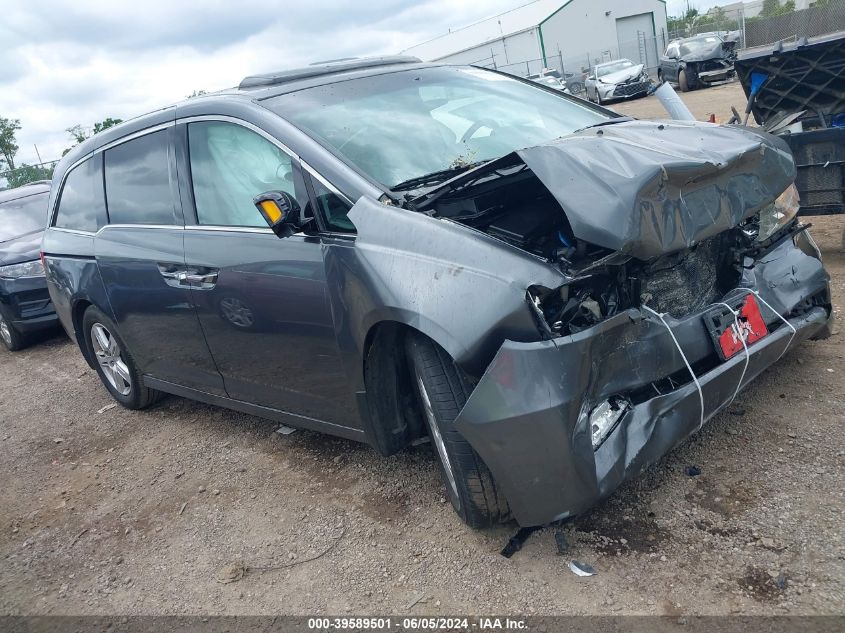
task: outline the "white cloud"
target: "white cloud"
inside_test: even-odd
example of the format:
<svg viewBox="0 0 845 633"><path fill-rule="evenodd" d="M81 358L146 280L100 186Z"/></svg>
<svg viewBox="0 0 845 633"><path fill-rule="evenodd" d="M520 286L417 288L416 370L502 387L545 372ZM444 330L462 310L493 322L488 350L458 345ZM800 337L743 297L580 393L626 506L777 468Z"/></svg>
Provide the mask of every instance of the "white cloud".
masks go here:
<svg viewBox="0 0 845 633"><path fill-rule="evenodd" d="M373 0L367 3L318 0L311 2L275 2L271 0L179 0L112 1L76 0L72 3L41 0L13 0L0 25L0 116L20 119L18 163L37 162L35 144L44 160L58 158L71 141L65 129L79 123L86 127L107 117L130 118L183 99L195 89L214 90L236 85L245 75L299 66L315 61L352 56L395 53L411 45L517 4L514 0L426 0Z"/></svg>

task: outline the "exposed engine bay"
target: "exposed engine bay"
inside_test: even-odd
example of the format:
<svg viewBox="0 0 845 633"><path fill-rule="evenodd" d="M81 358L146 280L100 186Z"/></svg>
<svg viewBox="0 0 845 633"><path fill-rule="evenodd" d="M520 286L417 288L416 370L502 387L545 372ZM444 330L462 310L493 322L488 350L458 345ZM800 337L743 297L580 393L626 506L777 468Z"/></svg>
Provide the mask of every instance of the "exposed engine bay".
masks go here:
<svg viewBox="0 0 845 633"><path fill-rule="evenodd" d="M757 134L736 136L733 129L714 128L734 143L720 152L697 153L694 144L701 136L695 126L680 126L673 132L690 136L690 147L664 143L660 135L665 126L636 122L621 122L542 146L516 152L483 170L460 177L422 201L418 210L474 228L548 262L571 281L557 289L533 285L527 291L541 329L549 338L579 332L630 308L644 307L679 318L707 307L739 284L745 259L768 239L803 229L793 220L798 207L797 194L790 183L794 173L788 153ZM587 155L596 167L588 175L583 170Z"/></svg>

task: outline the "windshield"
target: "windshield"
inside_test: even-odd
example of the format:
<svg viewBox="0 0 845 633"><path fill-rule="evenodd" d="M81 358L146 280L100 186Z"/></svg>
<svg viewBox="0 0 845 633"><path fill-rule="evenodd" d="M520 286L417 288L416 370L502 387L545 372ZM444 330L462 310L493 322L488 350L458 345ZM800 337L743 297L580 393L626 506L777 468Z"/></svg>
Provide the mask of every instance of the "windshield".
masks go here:
<svg viewBox="0 0 845 633"><path fill-rule="evenodd" d="M596 67L598 77L609 75L634 66L633 62L629 60L620 60L617 62Z"/></svg>
<svg viewBox="0 0 845 633"><path fill-rule="evenodd" d="M33 232L45 229L47 208L48 193L44 192L0 203L0 242L4 242Z"/></svg>
<svg viewBox="0 0 845 633"><path fill-rule="evenodd" d="M529 83L481 69L449 66L397 72L338 82L295 92L268 99L265 103L269 108L326 143L340 155L374 180L390 188L411 179L500 157L521 148L541 144L610 118L587 105Z"/></svg>
<svg viewBox="0 0 845 633"><path fill-rule="evenodd" d="M692 54L699 52L703 50L708 50L712 48L717 44L723 42L720 38L713 36L686 41L682 43L680 47L680 50L683 55Z"/></svg>

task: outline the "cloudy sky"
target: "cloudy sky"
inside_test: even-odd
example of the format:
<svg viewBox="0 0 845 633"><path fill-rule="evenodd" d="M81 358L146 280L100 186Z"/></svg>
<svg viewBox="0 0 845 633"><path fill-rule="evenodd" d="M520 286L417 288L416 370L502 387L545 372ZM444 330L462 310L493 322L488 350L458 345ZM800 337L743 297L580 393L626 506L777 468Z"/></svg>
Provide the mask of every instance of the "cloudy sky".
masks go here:
<svg viewBox="0 0 845 633"><path fill-rule="evenodd" d="M18 162L36 163L35 144L44 160L56 159L71 142L65 129L77 123L87 127L107 117L129 118L182 99L194 90L213 90L236 85L244 75L306 64L317 60L395 52L456 27L522 4L519 0L374 0L365 1L315 0L308 2L285 0L90 0L0 0L0 116L20 119ZM669 15L681 12L687 0L669 0ZM693 5L703 9L715 3L708 0L693 0Z"/></svg>

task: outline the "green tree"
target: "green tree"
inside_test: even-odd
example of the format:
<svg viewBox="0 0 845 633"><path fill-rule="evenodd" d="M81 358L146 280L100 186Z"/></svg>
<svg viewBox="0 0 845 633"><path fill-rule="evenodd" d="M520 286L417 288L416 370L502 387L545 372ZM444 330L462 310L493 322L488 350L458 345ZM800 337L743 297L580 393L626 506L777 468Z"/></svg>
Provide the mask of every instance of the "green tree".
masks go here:
<svg viewBox="0 0 845 633"><path fill-rule="evenodd" d="M123 120L109 117L102 121L94 123L93 130L93 134L96 134L123 122Z"/></svg>
<svg viewBox="0 0 845 633"><path fill-rule="evenodd" d="M763 17L770 17L775 16L779 14L781 10L781 6L779 0L763 0L763 4L762 9L760 15Z"/></svg>
<svg viewBox="0 0 845 633"><path fill-rule="evenodd" d="M19 148L16 142L16 131L21 130L20 121L17 119L8 119L0 116L0 170L5 166L9 170L15 170L15 164L14 160Z"/></svg>
<svg viewBox="0 0 845 633"><path fill-rule="evenodd" d="M206 95L209 93L205 90L199 89L201 90L193 90L192 93L186 96L187 99L193 98L201 96Z"/></svg>
<svg viewBox="0 0 845 633"><path fill-rule="evenodd" d="M77 145L85 141L93 135L103 131L118 124L124 120L108 117L100 122L95 122L92 128L86 128L79 124L73 126L66 129L68 133L75 142L71 147L64 150L62 156L66 155L69 152Z"/></svg>
<svg viewBox="0 0 845 633"><path fill-rule="evenodd" d="M26 184L40 180L48 180L52 179L55 163L40 166L34 165L29 165L24 163L15 169L7 172L6 177L8 184L11 188L22 186Z"/></svg>

